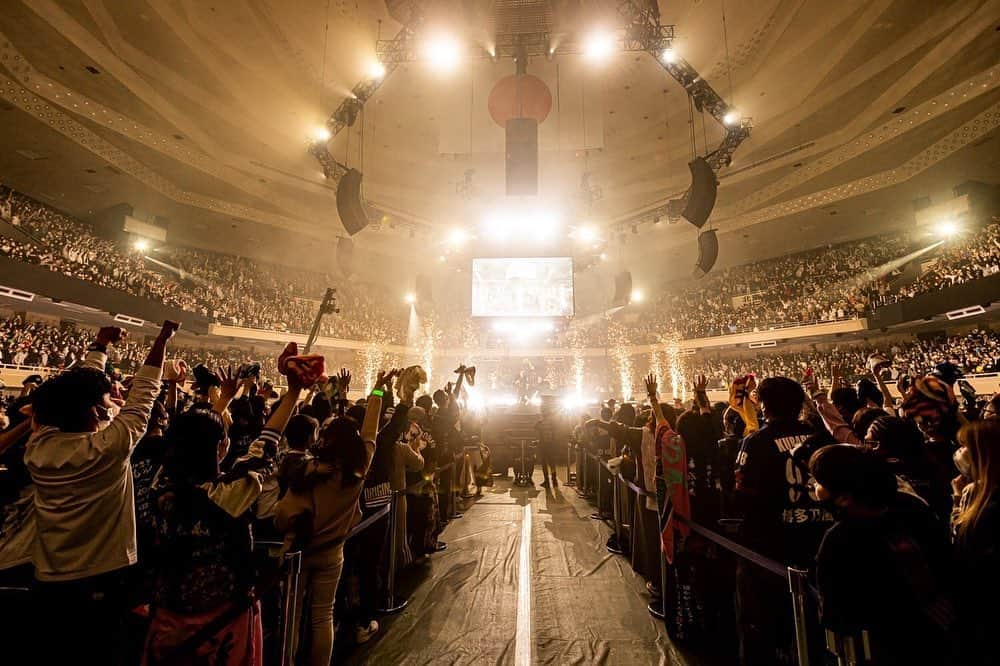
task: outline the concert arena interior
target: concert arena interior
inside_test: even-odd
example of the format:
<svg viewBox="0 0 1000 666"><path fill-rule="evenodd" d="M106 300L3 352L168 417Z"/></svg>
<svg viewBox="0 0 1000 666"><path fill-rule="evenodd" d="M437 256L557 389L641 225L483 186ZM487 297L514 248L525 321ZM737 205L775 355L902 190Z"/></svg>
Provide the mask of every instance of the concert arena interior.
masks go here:
<svg viewBox="0 0 1000 666"><path fill-rule="evenodd" d="M0 664L133 666L528 665L826 666L1000 663L1000 99L1000 0L3 0L0 24Z"/></svg>

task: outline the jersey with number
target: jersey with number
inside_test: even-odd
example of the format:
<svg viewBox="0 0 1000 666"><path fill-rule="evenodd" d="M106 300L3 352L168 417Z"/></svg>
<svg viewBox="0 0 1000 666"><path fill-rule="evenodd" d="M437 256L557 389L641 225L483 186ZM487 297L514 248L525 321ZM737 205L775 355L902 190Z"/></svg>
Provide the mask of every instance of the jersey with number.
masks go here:
<svg viewBox="0 0 1000 666"><path fill-rule="evenodd" d="M809 565L825 530L832 524L833 518L829 511L817 500L810 487L808 463L816 439L814 431L807 424L796 422L770 423L744 439L737 456L735 473L737 502L744 516L744 537L751 548L787 564Z"/></svg>

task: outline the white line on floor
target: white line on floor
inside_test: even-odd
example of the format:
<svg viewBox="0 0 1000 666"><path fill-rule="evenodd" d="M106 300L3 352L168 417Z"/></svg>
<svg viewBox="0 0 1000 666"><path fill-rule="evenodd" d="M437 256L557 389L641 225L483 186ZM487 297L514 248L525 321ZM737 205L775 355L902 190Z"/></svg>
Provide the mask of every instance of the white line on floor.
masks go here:
<svg viewBox="0 0 1000 666"><path fill-rule="evenodd" d="M531 503L523 507L522 524L519 555L518 584L517 621L515 644L515 666L529 666L533 663L532 654L533 643L531 633L531 544L532 518Z"/></svg>

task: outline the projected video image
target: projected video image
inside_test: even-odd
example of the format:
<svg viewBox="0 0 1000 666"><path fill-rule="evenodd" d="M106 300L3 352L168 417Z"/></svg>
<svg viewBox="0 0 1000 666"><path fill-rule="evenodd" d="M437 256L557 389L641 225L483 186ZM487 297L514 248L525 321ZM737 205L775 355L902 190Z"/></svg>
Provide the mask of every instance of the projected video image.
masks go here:
<svg viewBox="0 0 1000 666"><path fill-rule="evenodd" d="M472 316L477 317L559 317L572 316L574 311L572 258L567 257L538 257L534 258L473 258L472 273Z"/></svg>

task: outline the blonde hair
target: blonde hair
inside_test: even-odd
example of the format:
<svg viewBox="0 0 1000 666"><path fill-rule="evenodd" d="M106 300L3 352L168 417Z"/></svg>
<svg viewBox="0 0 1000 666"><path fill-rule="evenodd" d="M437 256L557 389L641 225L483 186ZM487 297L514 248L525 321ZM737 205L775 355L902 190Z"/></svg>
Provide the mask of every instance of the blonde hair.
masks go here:
<svg viewBox="0 0 1000 666"><path fill-rule="evenodd" d="M968 449L974 486L967 506L959 513L956 522L958 540L965 541L974 530L986 507L997 493L1000 482L1000 420L990 420L973 422L964 426L958 431L958 442Z"/></svg>

